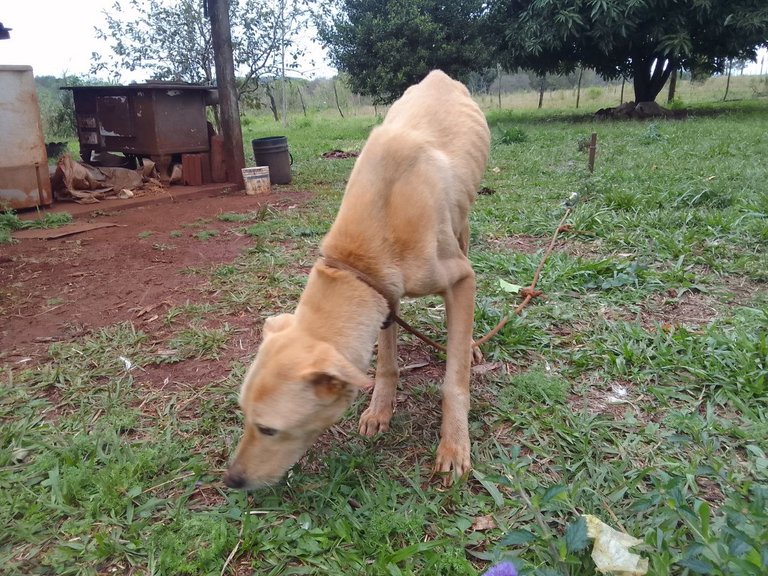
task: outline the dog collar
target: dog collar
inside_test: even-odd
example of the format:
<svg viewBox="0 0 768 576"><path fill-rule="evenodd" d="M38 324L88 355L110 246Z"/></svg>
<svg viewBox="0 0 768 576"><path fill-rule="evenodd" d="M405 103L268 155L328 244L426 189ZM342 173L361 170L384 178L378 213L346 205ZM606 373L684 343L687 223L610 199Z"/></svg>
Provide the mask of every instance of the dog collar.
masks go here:
<svg viewBox="0 0 768 576"><path fill-rule="evenodd" d="M325 266L351 273L355 278L365 284L379 294L386 302L389 309L389 313L382 325L381 329L386 329L394 323L396 318L395 310L396 310L398 301L390 295L387 292L381 284L363 272L335 258L321 255L319 259Z"/></svg>

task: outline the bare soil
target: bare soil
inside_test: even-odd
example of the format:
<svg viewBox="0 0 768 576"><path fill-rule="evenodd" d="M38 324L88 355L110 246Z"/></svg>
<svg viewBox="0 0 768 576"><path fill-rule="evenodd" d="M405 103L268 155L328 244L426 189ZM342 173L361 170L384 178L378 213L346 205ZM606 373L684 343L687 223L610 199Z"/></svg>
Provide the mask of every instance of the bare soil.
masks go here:
<svg viewBox="0 0 768 576"><path fill-rule="evenodd" d="M0 364L11 364L45 355L50 343L83 335L95 329L123 321L146 322L174 305L202 302L207 296L199 290L207 275L184 273L190 269L211 269L231 262L255 240L238 231L242 224L220 221L217 216L223 213L256 211L265 204L279 209L304 204L310 194L301 192L278 192L262 196L248 196L243 193L211 192L164 205L148 205L111 213L109 203L100 203L93 211L77 218L77 222L112 222L118 225L53 240L25 239L15 244L0 245ZM211 370L210 366L189 366L190 371ZM204 239L194 236L202 232L216 232Z"/></svg>

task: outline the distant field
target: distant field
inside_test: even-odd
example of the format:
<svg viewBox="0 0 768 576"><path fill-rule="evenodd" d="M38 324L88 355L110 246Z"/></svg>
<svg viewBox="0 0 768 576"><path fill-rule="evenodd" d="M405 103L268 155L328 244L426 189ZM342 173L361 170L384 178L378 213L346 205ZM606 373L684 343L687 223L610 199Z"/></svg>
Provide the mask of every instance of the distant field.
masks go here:
<svg viewBox="0 0 768 576"><path fill-rule="evenodd" d="M357 435L355 423L368 398L361 398L341 423L326 434L280 486L246 495L225 489L219 479L242 426L236 403L238 386L254 350L242 348L242 340L256 339L265 316L293 309L318 246L337 209L354 159L328 160L321 155L330 150L359 151L377 118L364 113L292 115L287 129L264 115L243 118L246 151L252 137L285 134L294 158L294 184L284 190L311 192L311 199L252 212L200 214L198 221L226 223L218 238L246 238L249 244L236 259L183 271L202 282L199 299L161 312L156 333L129 321L53 343L47 355L19 365L0 356L0 526L0 565L6 574L45 574L476 575L501 558L512 559L526 576L585 576L595 574L581 514L592 514L644 541L636 550L649 559L651 575L765 575L768 564L768 138L768 98L714 104L724 87L718 78L699 86L681 82L678 95L693 108L687 121L597 122L588 113L618 101L617 88L602 88L575 113L571 91L546 96L544 112L535 111L534 94L506 96L501 111L484 101L493 134L492 157L473 213L470 254L478 279L476 333L483 334L520 301L509 285L527 285L573 192L581 198L540 279L543 295L484 347L485 363L476 368L470 422L475 470L467 481L446 491L429 478L439 431L439 388L444 358L410 337L401 338L402 385L391 432L371 440ZM405 318L439 339L444 333L441 300L430 298L403 304ZM593 131L599 135L595 174L587 173L584 142ZM180 223L178 235L150 236L160 251L196 239L178 238L190 223ZM754 78L733 78L732 98L748 98ZM173 373L172 387L151 382L160 367ZM223 375L212 380L191 369L202 365ZM128 370L120 357L130 358L136 368Z"/></svg>
<svg viewBox="0 0 768 576"><path fill-rule="evenodd" d="M676 99L680 100L679 105L685 105L721 101L725 95L726 77L713 77L700 82L692 82L688 80L679 80L676 89ZM619 105L621 96L621 82L602 86L582 87L579 108L587 112L610 106ZM755 98L757 95L768 99L768 76L732 76L727 99L731 101ZM576 89L545 91L543 109L575 109L576 101ZM538 91L528 91L502 95L501 102L503 108L527 109L538 108ZM498 108L498 97L494 95L480 98L482 105L487 108ZM623 101L634 100L631 81L625 84ZM656 99L659 104L666 105L667 95L667 86Z"/></svg>
<svg viewBox="0 0 768 576"><path fill-rule="evenodd" d="M726 77L713 77L702 81L679 80L676 89L676 107L684 107L694 104L721 102L725 95ZM598 86L582 86L579 106L579 110L586 114L592 113L601 108L618 105L621 101L621 82ZM728 93L727 101L735 101L764 98L768 98L768 75L760 76L732 76ZM546 90L542 108L551 111L576 111L577 89ZM537 109L539 94L534 89L525 91L505 92L501 94L501 109L528 110ZM363 104L364 100L357 96L348 94L343 86L338 85L342 94L341 107L345 116L369 116L385 111L386 107L375 107ZM327 98L321 101L311 102L309 108L315 108L315 113L338 117L339 113L332 99ZM499 95L492 90L491 94L474 95L484 109L489 111L499 108ZM624 89L623 102L634 99L631 82L626 82ZM293 101L294 107L289 110L289 119L293 121L302 116L302 112ZM657 103L667 106L667 86L657 97ZM267 109L256 115L268 116L271 114Z"/></svg>

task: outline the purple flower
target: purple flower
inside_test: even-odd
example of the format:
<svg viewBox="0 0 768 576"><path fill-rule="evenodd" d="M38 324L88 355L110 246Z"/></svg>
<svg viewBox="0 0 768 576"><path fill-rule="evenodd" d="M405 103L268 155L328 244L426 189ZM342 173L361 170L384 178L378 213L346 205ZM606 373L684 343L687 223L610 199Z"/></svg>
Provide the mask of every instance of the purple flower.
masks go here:
<svg viewBox="0 0 768 576"><path fill-rule="evenodd" d="M493 566L487 571L482 576L517 576L518 574L516 567L510 562L505 561Z"/></svg>

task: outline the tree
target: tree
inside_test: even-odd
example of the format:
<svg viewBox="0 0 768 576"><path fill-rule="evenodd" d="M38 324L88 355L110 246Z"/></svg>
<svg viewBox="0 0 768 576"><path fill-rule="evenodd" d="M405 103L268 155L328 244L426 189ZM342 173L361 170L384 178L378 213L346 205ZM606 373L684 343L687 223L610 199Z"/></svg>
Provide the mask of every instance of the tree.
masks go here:
<svg viewBox="0 0 768 576"><path fill-rule="evenodd" d="M91 73L108 72L116 81L124 71L147 70L153 80L169 80L211 85L215 83L215 71L210 21L204 14L204 0L116 0L109 12L105 11L106 29L96 29L96 37L109 43L109 54L93 53ZM309 22L307 7L312 0L230 0L229 5L234 63L238 78L238 95L257 90L260 78L266 74L275 75L281 73L281 60L286 50L291 54L287 67L296 67L303 52L296 44L296 38Z"/></svg>
<svg viewBox="0 0 768 576"><path fill-rule="evenodd" d="M60 78L52 76L35 76L36 90L38 97L44 134L47 140L62 139L70 139L76 137L76 126L73 95L73 91L59 89L63 86L77 86L86 84L87 82L75 76Z"/></svg>
<svg viewBox="0 0 768 576"><path fill-rule="evenodd" d="M730 58L755 59L757 46L768 44L768 4L761 0L493 0L489 9L489 26L501 59L509 70L519 67L529 68L539 72L569 72L578 66L593 68L605 79L632 78L636 102L654 101L673 70L684 68L723 73Z"/></svg>
<svg viewBox="0 0 768 576"><path fill-rule="evenodd" d="M398 98L408 86L421 80L432 69L439 68L455 78L465 80L470 72L487 68L491 62L482 41L481 30L484 3L480 0L455 0L440 2L436 0L338 0L338 4L318 25L319 37L326 47L335 66L349 75L350 87L358 93L371 96L376 104L387 104Z"/></svg>

